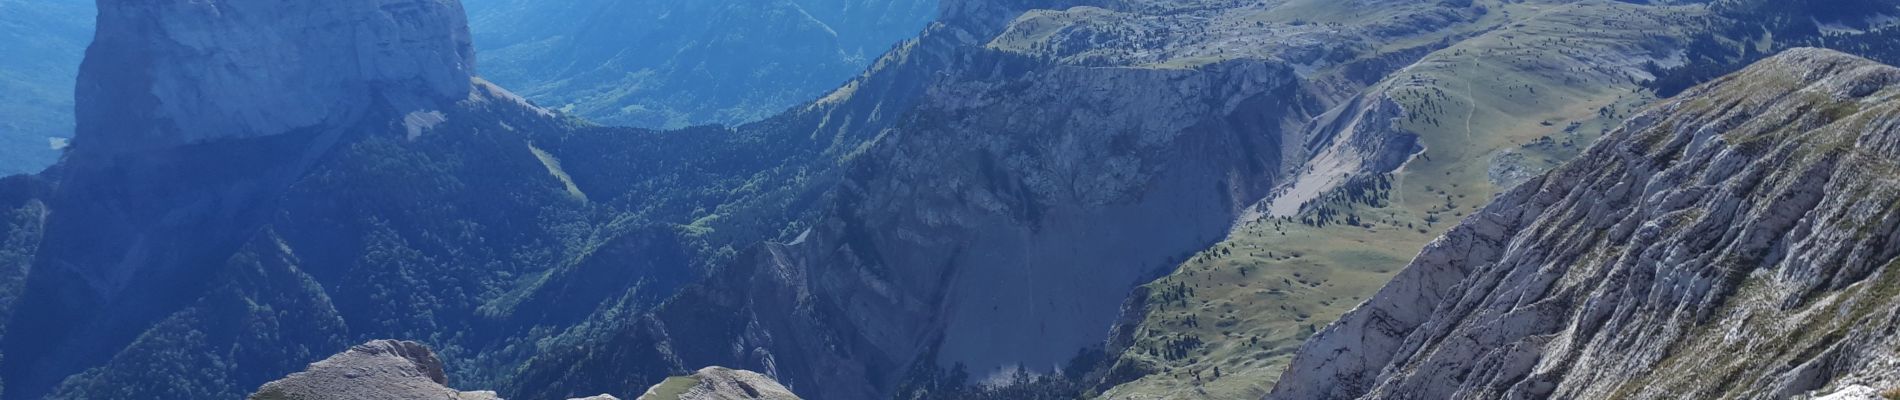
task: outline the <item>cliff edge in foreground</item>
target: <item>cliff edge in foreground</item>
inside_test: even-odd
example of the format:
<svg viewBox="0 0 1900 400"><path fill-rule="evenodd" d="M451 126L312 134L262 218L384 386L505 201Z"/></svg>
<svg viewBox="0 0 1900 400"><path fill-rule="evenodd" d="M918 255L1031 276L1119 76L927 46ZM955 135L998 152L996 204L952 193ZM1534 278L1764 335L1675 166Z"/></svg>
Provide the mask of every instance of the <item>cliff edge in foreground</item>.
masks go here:
<svg viewBox="0 0 1900 400"><path fill-rule="evenodd" d="M248 400L502 400L494 391L462 391L448 387L448 378L443 361L425 345L411 341L377 340L352 347L347 351L310 365L308 369L264 385ZM717 367L706 367L691 375L671 378L649 389L639 400L799 400L798 396L769 377L754 372ZM618 400L614 396L603 394L574 400Z"/></svg>

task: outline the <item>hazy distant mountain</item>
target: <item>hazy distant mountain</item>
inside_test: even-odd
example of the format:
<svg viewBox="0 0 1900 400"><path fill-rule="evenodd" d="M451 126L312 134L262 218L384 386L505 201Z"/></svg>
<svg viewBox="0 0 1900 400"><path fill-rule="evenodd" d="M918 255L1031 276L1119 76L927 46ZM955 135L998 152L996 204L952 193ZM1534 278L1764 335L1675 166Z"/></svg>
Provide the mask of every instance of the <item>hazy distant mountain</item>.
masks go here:
<svg viewBox="0 0 1900 400"><path fill-rule="evenodd" d="M468 2L485 76L540 103L605 124L667 128L706 124L735 125L760 119L821 96L862 71L869 63L902 39L914 36L935 16L936 0L769 0L765 1L581 0L556 2L527 0L477 0Z"/></svg>
<svg viewBox="0 0 1900 400"><path fill-rule="evenodd" d="M0 0L0 175L37 172L57 160L59 152L54 149L55 138L71 138L73 129L72 113L74 84L79 62L92 34L93 0Z"/></svg>

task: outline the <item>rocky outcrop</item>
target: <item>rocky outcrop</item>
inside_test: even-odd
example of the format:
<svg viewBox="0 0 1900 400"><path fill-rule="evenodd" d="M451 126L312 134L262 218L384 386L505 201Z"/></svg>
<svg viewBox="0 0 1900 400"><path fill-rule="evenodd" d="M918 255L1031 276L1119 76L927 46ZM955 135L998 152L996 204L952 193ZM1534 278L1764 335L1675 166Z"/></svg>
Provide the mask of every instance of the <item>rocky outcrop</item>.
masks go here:
<svg viewBox="0 0 1900 400"><path fill-rule="evenodd" d="M671 378L649 389L639 400L797 400L800 398L769 377L751 371L737 370L720 367L706 367L689 376Z"/></svg>
<svg viewBox="0 0 1900 400"><path fill-rule="evenodd" d="M249 398L253 400L322 400L326 399L387 400L437 399L470 400L501 400L492 392L466 392L450 389L442 361L424 345L406 341L378 340L356 346L345 352L310 365L309 369L266 384Z"/></svg>
<svg viewBox="0 0 1900 400"><path fill-rule="evenodd" d="M249 396L251 400L503 400L491 391L461 391L447 387L448 381L444 363L425 345L411 341L377 340L352 347L347 351L310 365L308 369L266 384L255 393ZM684 397L681 399L787 399L782 397ZM569 400L618 400L611 395L602 395ZM745 380L746 384L764 386L771 381ZM736 374L721 374L735 379L752 377Z"/></svg>
<svg viewBox="0 0 1900 400"><path fill-rule="evenodd" d="M77 99L78 130L73 145L82 154L109 154L158 149L222 138L245 138L280 134L295 130L344 126L376 107L391 107L400 113L443 106L469 97L474 66L473 52L462 8L458 0L356 0L293 3L238 1L111 1L99 2L98 33L82 67Z"/></svg>
<svg viewBox="0 0 1900 400"><path fill-rule="evenodd" d="M351 175L360 161L335 161L373 150L366 140L405 150L366 158L407 165L386 170L428 171L430 184L357 193L416 195L430 190L467 188L422 152L469 151L451 140L500 140L479 158L494 169L468 174L508 181L479 191L524 190L513 209L569 204L540 195L540 185L558 181L535 160L520 131L567 132L558 120L498 88L470 79L473 65L458 1L232 2L228 1L100 1L99 36L81 70L79 141L66 160L42 176L52 189L36 194L49 208L44 246L35 247L29 273L6 325L22 328L0 338L6 356L0 366L8 399L123 397L133 393L162 398L231 398L343 346L346 337L417 336L357 323L363 307L348 307L354 296L326 297L325 293L364 293L359 289L339 289L338 274L324 270L358 265L346 255L362 250L291 250L321 244L361 243L351 227L317 233L298 227L342 227L364 215L401 212L395 202L341 212L352 217L312 225L282 221L298 213L284 202L297 185L318 185L327 176ZM340 193L331 189L314 208L339 205ZM357 176L340 180L368 185L394 178ZM434 282L409 282L399 290L424 293ZM407 318L435 318L411 309ZM448 221L439 216L408 221Z"/></svg>
<svg viewBox="0 0 1900 400"><path fill-rule="evenodd" d="M1854 391L1856 385L1878 387L1895 383L1900 320L1900 206L1900 163L1900 69L1825 50L1797 48L1639 113L1578 159L1507 194L1429 246L1379 294L1307 342L1269 399L1501 398L1775 398Z"/></svg>

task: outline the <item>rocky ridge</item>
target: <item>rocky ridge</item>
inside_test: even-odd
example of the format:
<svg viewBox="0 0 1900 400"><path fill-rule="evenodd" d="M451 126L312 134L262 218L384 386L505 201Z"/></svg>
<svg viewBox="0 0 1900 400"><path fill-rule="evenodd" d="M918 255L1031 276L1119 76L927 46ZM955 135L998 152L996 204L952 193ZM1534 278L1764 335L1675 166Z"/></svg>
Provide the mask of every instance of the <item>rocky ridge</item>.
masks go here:
<svg viewBox="0 0 1900 400"><path fill-rule="evenodd" d="M1640 112L1577 160L1511 191L1431 245L1380 293L1308 341L1268 399L1435 398L1779 398L1893 384L1896 337L1889 328L1900 321L1895 258L1900 255L1894 158L1900 146L1899 69L1826 50L1797 48Z"/></svg>
<svg viewBox="0 0 1900 400"><path fill-rule="evenodd" d="M403 212L394 207L351 211L333 186L324 202L298 204L297 186L324 185L322 176L346 176L361 159L408 164L395 170L421 171L444 167L437 157L488 141L485 162L521 173L467 172L493 181L514 180L483 191L515 191L514 206L524 210L562 204L541 190L560 185L524 144L521 132L569 133L571 125L499 88L471 77L473 63L459 2L426 0L282 4L187 1L102 1L99 36L81 70L79 146L59 165L40 175L16 177L9 193L34 197L51 212L35 226L12 226L13 235L43 231L45 239L6 267L24 276L1 287L10 300L0 305L15 330L3 337L5 398L97 398L101 397L230 398L348 344L353 296L330 297L327 293L368 293L391 280L340 291L335 275L313 265L342 269L358 262L326 258L362 250L299 251L304 247L354 242L351 224L370 214ZM466 189L468 183L450 178L378 193L395 196L425 196L428 191ZM323 233L296 228L295 217L337 212ZM360 173L331 183L373 184L399 177L368 178ZM420 337L364 324L369 337ZM409 311L405 318L437 318L432 313ZM404 153L369 154L407 145ZM188 348L190 356L157 356ZM456 174L435 169L438 178Z"/></svg>

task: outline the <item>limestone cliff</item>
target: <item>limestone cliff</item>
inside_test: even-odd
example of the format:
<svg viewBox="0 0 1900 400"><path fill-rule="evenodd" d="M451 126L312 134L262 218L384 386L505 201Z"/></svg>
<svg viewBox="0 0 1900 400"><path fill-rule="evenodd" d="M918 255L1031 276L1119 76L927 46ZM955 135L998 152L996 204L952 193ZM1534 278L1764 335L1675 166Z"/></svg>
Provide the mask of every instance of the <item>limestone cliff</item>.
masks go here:
<svg viewBox="0 0 1900 400"><path fill-rule="evenodd" d="M99 3L98 33L83 65L77 95L78 130L73 145L83 154L105 154L158 149L222 138L260 137L306 128L336 127L347 124L377 106L395 107L399 113L436 107L469 97L474 65L466 18L458 0L357 0L312 2L200 1L173 0L147 1L106 0Z"/></svg>
<svg viewBox="0 0 1900 400"><path fill-rule="evenodd" d="M78 93L79 129L75 147L63 162L36 178L48 187L35 195L52 210L45 219L45 245L36 247L7 325L18 329L0 339L7 398L99 398L139 393L160 398L228 398L307 361L306 355L331 353L341 346L342 324L328 313L335 290L314 289L307 273L352 264L325 260L319 268L297 261L298 228L279 230L292 238L270 238L266 224L288 215L281 206L287 192L314 171L339 170L338 154L364 150L363 140L417 144L407 156L431 149L419 142L443 138L438 130L515 135L515 129L562 132L553 117L498 88L473 81L467 30L459 3L455 0L282 2L101 0L97 37L82 68ZM512 165L515 175L486 170L480 175L518 181L497 186L534 190L555 180L516 135L500 154L481 158L489 165ZM202 357L144 357L149 352L175 351L183 346L207 346L187 353ZM395 206L344 212L355 217L394 210ZM409 184L393 194L415 195L431 188ZM248 268L248 260L264 259L268 269ZM311 256L352 252L312 251ZM219 319L250 315L258 320Z"/></svg>
<svg viewBox="0 0 1900 400"><path fill-rule="evenodd" d="M1900 288L1900 207L1900 163L1900 69L1825 50L1797 48L1640 112L1577 160L1507 194L1429 246L1380 293L1308 342L1269 399L1499 398L1786 398L1805 394L1868 392L1894 385Z"/></svg>

